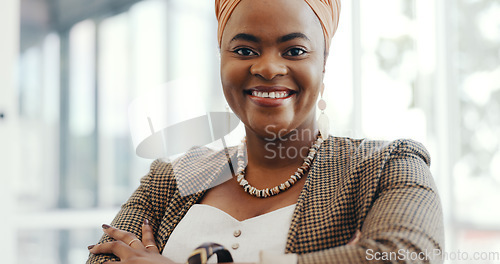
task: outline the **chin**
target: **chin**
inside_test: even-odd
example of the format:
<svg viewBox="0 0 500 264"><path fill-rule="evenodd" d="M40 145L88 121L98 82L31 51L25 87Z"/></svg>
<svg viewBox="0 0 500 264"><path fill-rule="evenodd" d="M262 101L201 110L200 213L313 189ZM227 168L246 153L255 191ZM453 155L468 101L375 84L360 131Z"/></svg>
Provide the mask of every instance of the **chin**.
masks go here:
<svg viewBox="0 0 500 264"><path fill-rule="evenodd" d="M283 138L287 136L292 131L296 130L296 127L288 123L276 122L268 122L257 125L247 126L247 132L254 133L259 137L264 138L270 140L275 140L278 138Z"/></svg>

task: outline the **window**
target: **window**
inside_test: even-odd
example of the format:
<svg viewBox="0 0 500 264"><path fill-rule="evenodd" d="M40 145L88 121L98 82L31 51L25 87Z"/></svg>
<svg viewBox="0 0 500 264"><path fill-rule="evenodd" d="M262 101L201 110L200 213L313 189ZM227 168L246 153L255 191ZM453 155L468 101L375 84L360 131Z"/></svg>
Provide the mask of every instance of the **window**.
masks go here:
<svg viewBox="0 0 500 264"><path fill-rule="evenodd" d="M138 186L140 178L148 172L151 160L139 158L135 153L129 127L128 107L132 101L165 82L183 75L192 70L216 69L215 55L207 52L205 56L190 52L203 46L209 50L215 50L216 41L209 45L197 42L192 38L206 38L213 31L214 23L206 23L205 18L214 14L193 1L168 1L149 0L136 3L113 14L113 10L99 10L107 14L104 18L96 14L68 27L68 29L47 34L42 41L21 51L20 59L19 98L20 128L23 140L19 144L23 150L23 166L33 172L16 178L14 183L17 207L16 220L17 248L22 249L16 255L17 263L83 263L88 256L87 245L95 243L102 233L100 224L110 222L122 204ZM209 70L200 76L209 83L205 88L214 89L215 73ZM186 21L194 21L188 26L195 30L196 35L187 34L175 26ZM191 45L168 44L175 39L187 40ZM183 4L198 5L196 9L186 8ZM193 54L181 58L177 54ZM199 91L207 95L213 94L209 91ZM198 104L200 108L207 107L205 103ZM168 69L169 64L180 66ZM24 254L27 247L31 254Z"/></svg>

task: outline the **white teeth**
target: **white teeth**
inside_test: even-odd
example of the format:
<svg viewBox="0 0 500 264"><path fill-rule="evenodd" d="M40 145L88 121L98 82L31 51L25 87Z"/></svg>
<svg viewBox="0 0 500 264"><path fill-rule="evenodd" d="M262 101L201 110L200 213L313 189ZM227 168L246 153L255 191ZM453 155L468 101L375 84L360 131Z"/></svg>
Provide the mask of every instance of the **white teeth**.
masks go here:
<svg viewBox="0 0 500 264"><path fill-rule="evenodd" d="M284 98L288 96L288 93L284 91L282 92L265 92L253 91L252 94L252 96L264 98L270 98L275 99L275 98L279 99L280 98Z"/></svg>
<svg viewBox="0 0 500 264"><path fill-rule="evenodd" d="M276 98L283 98L287 96L287 93L285 92L277 92L275 95Z"/></svg>

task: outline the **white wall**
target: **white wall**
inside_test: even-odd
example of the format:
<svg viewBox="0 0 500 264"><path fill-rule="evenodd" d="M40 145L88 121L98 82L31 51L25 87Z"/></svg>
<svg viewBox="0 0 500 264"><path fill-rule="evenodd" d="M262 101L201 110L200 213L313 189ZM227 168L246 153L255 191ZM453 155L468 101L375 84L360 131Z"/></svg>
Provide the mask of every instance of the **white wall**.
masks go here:
<svg viewBox="0 0 500 264"><path fill-rule="evenodd" d="M11 175L20 175L16 172L20 158L15 142L18 142L17 138L17 102L15 84L16 86L16 65L19 43L19 0L2 0L0 3L0 37L3 41L0 41L0 112L6 116L0 120L0 206L2 213L2 217L0 217L0 225L2 227L2 239L0 239L0 247L2 250L2 263L15 263L16 247L16 229L12 228L15 208L11 184Z"/></svg>

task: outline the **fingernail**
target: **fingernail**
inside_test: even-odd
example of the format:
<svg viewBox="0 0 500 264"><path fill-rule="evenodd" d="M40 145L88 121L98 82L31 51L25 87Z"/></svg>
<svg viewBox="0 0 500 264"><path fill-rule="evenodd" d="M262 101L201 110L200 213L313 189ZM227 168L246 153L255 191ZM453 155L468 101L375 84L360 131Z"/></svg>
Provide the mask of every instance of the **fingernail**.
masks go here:
<svg viewBox="0 0 500 264"><path fill-rule="evenodd" d="M145 225L149 225L150 224L148 219L144 219L143 224Z"/></svg>
<svg viewBox="0 0 500 264"><path fill-rule="evenodd" d="M88 250L92 249L95 245L90 245L89 247L88 245Z"/></svg>
<svg viewBox="0 0 500 264"><path fill-rule="evenodd" d="M103 229L107 229L111 227L110 225L104 224L102 226Z"/></svg>

